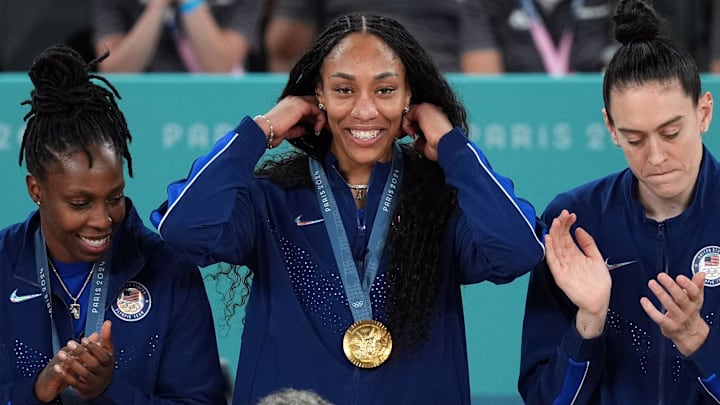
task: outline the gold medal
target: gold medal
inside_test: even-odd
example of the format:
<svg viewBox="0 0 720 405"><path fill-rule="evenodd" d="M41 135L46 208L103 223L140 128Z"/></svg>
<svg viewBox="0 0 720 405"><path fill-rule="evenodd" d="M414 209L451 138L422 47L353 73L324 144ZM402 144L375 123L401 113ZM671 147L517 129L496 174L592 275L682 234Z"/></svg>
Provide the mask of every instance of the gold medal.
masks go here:
<svg viewBox="0 0 720 405"><path fill-rule="evenodd" d="M380 322L369 319L358 321L351 325L345 333L343 340L343 349L348 360L356 366L362 368L374 368L385 362L389 357L392 350L392 339L390 334L386 327Z"/></svg>

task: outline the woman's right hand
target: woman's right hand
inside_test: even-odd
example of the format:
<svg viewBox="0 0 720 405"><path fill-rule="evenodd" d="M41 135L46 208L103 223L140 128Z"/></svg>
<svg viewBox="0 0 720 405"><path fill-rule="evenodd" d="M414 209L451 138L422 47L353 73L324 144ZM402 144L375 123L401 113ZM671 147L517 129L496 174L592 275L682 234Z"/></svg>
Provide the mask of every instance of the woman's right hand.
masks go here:
<svg viewBox="0 0 720 405"><path fill-rule="evenodd" d="M603 333L608 310L611 291L612 281L608 268L592 236L579 226L575 232L577 243L573 240L570 230L576 219L576 215L563 210L559 216L553 220L549 233L545 236L546 254L546 261L557 285L578 308L576 319L576 327L580 336L587 339L596 337Z"/></svg>
<svg viewBox="0 0 720 405"><path fill-rule="evenodd" d="M324 112L318 108L315 96L287 96L281 100L271 109L263 115L271 122L274 135L272 142L269 146L274 147L278 146L284 139L291 139L312 134L307 134L306 126L310 125L316 133L320 132L326 124L327 120ZM265 133L266 137L270 137L270 125L262 118L256 117L255 122Z"/></svg>
<svg viewBox="0 0 720 405"><path fill-rule="evenodd" d="M35 382L34 388L34 392L37 399L42 402L50 402L66 389L70 386L68 371L67 367L63 362L70 357L68 351L73 350L68 346L66 346L58 351L41 372Z"/></svg>

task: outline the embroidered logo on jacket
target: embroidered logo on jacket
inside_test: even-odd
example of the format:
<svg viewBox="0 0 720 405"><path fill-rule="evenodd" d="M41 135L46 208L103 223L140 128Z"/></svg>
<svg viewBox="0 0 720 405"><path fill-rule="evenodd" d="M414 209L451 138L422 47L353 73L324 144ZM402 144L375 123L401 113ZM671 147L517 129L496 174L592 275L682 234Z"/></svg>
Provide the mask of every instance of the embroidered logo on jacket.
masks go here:
<svg viewBox="0 0 720 405"><path fill-rule="evenodd" d="M709 287L714 287L720 285L720 247L712 245L701 248L695 255L692 261L691 268L693 275L699 272L705 272L704 286Z"/></svg>
<svg viewBox="0 0 720 405"><path fill-rule="evenodd" d="M604 261L606 265L608 270L611 271L621 267L636 263L638 261L636 260L628 261L617 263L612 264L608 263L609 258Z"/></svg>
<svg viewBox="0 0 720 405"><path fill-rule="evenodd" d="M42 295L39 293L24 295L18 295L18 289L15 289L11 294L9 298L9 300L13 303L19 303L27 301L38 297Z"/></svg>
<svg viewBox="0 0 720 405"><path fill-rule="evenodd" d="M151 306L151 297L149 291L143 284L133 281L127 281L117 296L111 307L114 314L119 318L126 321L131 322L139 321L149 313Z"/></svg>
<svg viewBox="0 0 720 405"><path fill-rule="evenodd" d="M325 221L322 218L313 220L308 220L306 221L302 220L302 215L298 215L295 219L295 222L297 226L306 226L311 225Z"/></svg>

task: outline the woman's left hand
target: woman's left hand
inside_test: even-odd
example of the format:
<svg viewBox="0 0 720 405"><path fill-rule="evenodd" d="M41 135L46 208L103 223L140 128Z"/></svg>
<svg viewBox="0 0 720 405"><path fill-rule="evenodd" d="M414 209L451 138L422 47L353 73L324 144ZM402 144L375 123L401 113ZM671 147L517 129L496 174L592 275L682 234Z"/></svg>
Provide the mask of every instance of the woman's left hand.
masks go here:
<svg viewBox="0 0 720 405"><path fill-rule="evenodd" d="M96 333L82 339L79 345L74 345L70 352L71 360L66 360L65 365L69 370L69 374L75 376L74 380L71 384L76 390L81 399L91 399L100 396L108 387L114 374L115 366L115 355L111 332L111 321L105 321L101 329L100 334Z"/></svg>
<svg viewBox="0 0 720 405"><path fill-rule="evenodd" d="M642 297L640 303L647 314L660 328L663 335L673 341L682 355L689 356L696 352L705 342L709 333L709 326L702 317L700 313L704 299L704 284L705 272L699 272L691 279L681 274L674 280L667 273L659 273L656 279L652 279L648 282L648 286L665 310L661 313L647 297Z"/></svg>
<svg viewBox="0 0 720 405"><path fill-rule="evenodd" d="M438 160L437 147L441 138L446 134L452 130L453 126L450 122L446 114L438 107L432 104L427 103L423 103L411 107L409 112L404 115L402 124L402 128L404 132L413 136L416 150L421 153L427 158L434 161Z"/></svg>

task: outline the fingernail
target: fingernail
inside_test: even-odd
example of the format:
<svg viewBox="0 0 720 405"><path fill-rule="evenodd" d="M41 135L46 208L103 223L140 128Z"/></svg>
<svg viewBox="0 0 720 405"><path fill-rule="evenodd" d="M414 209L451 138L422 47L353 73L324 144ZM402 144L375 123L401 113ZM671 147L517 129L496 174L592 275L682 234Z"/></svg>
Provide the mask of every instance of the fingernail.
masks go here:
<svg viewBox="0 0 720 405"><path fill-rule="evenodd" d="M74 350L78 347L78 344L74 341L70 341L67 346L71 349Z"/></svg>

